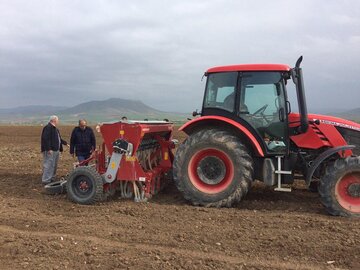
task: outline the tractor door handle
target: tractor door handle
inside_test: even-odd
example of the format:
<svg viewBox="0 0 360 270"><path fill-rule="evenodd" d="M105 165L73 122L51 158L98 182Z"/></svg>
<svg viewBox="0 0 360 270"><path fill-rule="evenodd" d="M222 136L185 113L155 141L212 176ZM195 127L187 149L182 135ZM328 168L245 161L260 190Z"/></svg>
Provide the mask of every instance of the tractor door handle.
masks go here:
<svg viewBox="0 0 360 270"><path fill-rule="evenodd" d="M279 120L282 122L286 121L285 120L285 112L284 108L280 108L279 111Z"/></svg>

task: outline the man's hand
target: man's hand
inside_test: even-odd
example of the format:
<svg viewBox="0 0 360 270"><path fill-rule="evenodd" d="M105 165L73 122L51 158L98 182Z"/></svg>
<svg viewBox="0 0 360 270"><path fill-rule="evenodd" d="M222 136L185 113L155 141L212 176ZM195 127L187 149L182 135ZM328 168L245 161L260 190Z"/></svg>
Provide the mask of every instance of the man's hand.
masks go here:
<svg viewBox="0 0 360 270"><path fill-rule="evenodd" d="M53 151L52 150L48 150L47 153L48 155L52 155Z"/></svg>

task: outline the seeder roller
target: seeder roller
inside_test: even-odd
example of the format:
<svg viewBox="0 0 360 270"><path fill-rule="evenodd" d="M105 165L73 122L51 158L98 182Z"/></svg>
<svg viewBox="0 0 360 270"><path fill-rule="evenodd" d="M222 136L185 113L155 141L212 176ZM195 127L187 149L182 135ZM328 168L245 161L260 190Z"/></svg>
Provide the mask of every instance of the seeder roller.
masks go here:
<svg viewBox="0 0 360 270"><path fill-rule="evenodd" d="M95 151L91 157L77 165L69 175L67 181L67 191L68 197L71 201L82 204L92 204L98 201L102 201L111 196L118 190L122 198L134 198L135 201L145 201L153 195L157 194L166 184L171 175L172 164L174 157L172 151L175 146L175 141L172 140L173 124L165 121L121 121L113 123L102 123L99 128L103 138L103 142L99 149Z"/></svg>

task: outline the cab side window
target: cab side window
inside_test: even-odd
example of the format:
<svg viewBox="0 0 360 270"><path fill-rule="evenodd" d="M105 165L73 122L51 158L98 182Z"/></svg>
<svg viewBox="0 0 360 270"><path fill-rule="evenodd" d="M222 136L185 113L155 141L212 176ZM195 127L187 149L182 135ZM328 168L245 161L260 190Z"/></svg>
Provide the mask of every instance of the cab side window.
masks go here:
<svg viewBox="0 0 360 270"><path fill-rule="evenodd" d="M210 74L208 80L205 97L204 107L209 108L220 108L232 112L234 111L235 99L236 88L237 80L237 72L230 72L225 73L218 73Z"/></svg>

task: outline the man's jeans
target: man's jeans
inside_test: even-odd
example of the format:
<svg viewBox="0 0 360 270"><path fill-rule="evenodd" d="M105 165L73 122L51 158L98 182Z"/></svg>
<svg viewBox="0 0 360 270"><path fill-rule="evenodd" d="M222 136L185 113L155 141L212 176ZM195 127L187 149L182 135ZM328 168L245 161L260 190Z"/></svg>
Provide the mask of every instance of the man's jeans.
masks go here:
<svg viewBox="0 0 360 270"><path fill-rule="evenodd" d="M46 151L44 151L43 154L43 169L42 182L43 184L47 184L55 180L55 178L57 167L59 156L59 151L53 151L51 154Z"/></svg>
<svg viewBox="0 0 360 270"><path fill-rule="evenodd" d="M91 155L83 156L85 155L80 155L78 156L77 157L79 162L81 162L89 158L90 156Z"/></svg>

